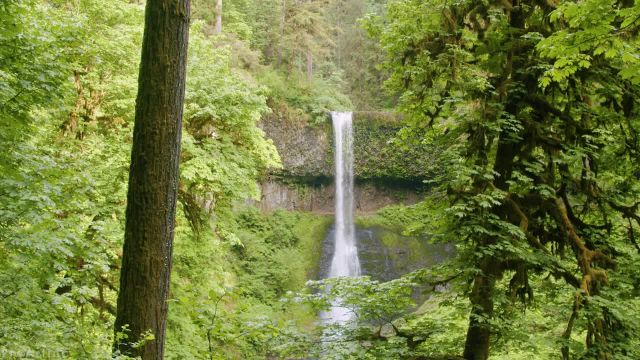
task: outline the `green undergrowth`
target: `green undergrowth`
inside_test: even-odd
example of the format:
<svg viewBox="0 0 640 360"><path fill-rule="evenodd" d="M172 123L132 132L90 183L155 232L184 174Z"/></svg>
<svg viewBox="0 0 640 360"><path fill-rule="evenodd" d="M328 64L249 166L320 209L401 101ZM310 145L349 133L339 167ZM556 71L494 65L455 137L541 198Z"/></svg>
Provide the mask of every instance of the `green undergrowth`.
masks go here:
<svg viewBox="0 0 640 360"><path fill-rule="evenodd" d="M307 279L317 278L323 239L332 221L331 216L299 212L293 212L278 210L268 214L263 214L252 207L243 211L238 218L239 228L238 235L243 243L243 247L236 247L236 252L247 268L251 265L252 270L248 272L245 278L249 283L255 280L260 280L262 284L270 284L270 291L258 295L262 298L278 297L288 290L296 290L304 286ZM257 267L267 273L255 270L255 265L264 262L263 266Z"/></svg>
<svg viewBox="0 0 640 360"><path fill-rule="evenodd" d="M356 224L361 227L368 227L376 225L383 226L386 228L404 232L409 231L405 228L410 224L418 220L414 213L413 208L409 206L393 205L381 209L374 213L361 215L357 216Z"/></svg>
<svg viewBox="0 0 640 360"><path fill-rule="evenodd" d="M263 358L271 353L272 346L286 338L288 329L313 330L316 314L308 305L282 302L282 298L289 292L296 292L303 288L306 281L317 276L319 265L322 241L331 222L331 217L299 212L276 211L265 215L254 208L245 208L234 214L236 221L234 233L239 241L233 243L221 240L214 232L194 237L184 219L178 219L172 279L172 290L168 331L167 359L203 358L224 359L244 359Z"/></svg>

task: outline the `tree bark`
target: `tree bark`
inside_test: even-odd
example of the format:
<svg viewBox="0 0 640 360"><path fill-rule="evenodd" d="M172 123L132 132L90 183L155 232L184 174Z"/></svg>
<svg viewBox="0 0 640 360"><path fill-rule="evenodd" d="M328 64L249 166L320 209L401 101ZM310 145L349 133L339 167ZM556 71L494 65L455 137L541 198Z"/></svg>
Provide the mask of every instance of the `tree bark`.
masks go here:
<svg viewBox="0 0 640 360"><path fill-rule="evenodd" d="M476 275L470 299L472 307L471 311L463 356L467 360L486 360L489 356L489 349L491 330L490 324L488 322L493 317L493 295L496 278L495 279L496 266L493 259L486 258L480 266L482 273Z"/></svg>
<svg viewBox="0 0 640 360"><path fill-rule="evenodd" d="M214 29L215 34L221 34L222 32L222 0L217 0L215 8L216 19L215 26L215 31Z"/></svg>
<svg viewBox="0 0 640 360"><path fill-rule="evenodd" d="M182 118L185 86L190 7L190 0L147 0L145 16L145 26L140 67L127 202L125 235L115 327L116 334L122 332L128 335L126 339L116 339L114 350L130 356L139 356L143 359L163 359L164 345L174 231ZM137 347L132 344L141 340L146 332L151 332L155 338Z"/></svg>

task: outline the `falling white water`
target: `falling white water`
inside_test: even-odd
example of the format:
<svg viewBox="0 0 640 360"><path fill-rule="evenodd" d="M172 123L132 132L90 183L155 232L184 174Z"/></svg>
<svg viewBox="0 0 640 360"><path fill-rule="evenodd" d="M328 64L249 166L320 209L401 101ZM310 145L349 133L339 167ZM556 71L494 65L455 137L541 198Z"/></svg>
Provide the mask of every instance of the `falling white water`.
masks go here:
<svg viewBox="0 0 640 360"><path fill-rule="evenodd" d="M329 271L329 277L360 276L360 266L356 244L353 204L353 185L354 181L353 168L352 112L331 112L334 132L335 154L335 227L334 252ZM350 319L353 314L346 308L334 305L324 317L331 322L344 322Z"/></svg>

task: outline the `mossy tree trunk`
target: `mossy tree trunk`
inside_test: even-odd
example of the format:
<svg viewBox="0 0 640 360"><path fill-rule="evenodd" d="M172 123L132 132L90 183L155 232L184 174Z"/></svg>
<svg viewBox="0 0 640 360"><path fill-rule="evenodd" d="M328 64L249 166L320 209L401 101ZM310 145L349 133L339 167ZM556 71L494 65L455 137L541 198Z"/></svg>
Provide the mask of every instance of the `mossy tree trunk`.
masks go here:
<svg viewBox="0 0 640 360"><path fill-rule="evenodd" d="M123 332L129 336L124 340L116 339L115 350L130 356L139 356L143 359L162 359L163 355L171 265L177 190L182 118L185 87L190 5L190 0L149 0L146 6L145 25L140 70L127 203L125 236L115 328L116 333ZM136 348L132 343L140 341L146 332L151 332L155 338Z"/></svg>
<svg viewBox="0 0 640 360"><path fill-rule="evenodd" d="M493 316L494 307L493 300L493 295L495 287L495 267L490 258L486 258L480 267L482 272L475 276L472 291L470 295L470 300L472 307L466 339L463 357L467 360L486 360L489 356L491 329L489 321Z"/></svg>

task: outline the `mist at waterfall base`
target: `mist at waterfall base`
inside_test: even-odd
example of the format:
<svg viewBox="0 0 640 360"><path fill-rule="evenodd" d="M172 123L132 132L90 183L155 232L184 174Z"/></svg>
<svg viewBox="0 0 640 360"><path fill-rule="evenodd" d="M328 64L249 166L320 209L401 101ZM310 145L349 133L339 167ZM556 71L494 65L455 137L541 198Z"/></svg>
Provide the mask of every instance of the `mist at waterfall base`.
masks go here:
<svg viewBox="0 0 640 360"><path fill-rule="evenodd" d="M352 112L332 112L335 153L335 218L333 236L333 253L327 278L360 276L361 272L356 242L354 218L353 199L354 178L353 173L353 143ZM326 322L342 323L351 319L353 314L349 309L334 304L328 312L321 315Z"/></svg>

